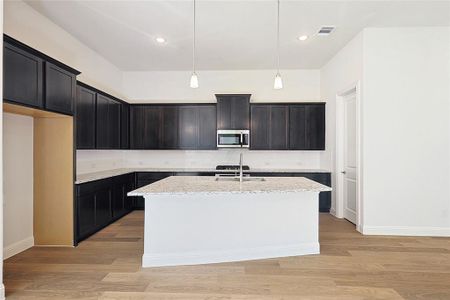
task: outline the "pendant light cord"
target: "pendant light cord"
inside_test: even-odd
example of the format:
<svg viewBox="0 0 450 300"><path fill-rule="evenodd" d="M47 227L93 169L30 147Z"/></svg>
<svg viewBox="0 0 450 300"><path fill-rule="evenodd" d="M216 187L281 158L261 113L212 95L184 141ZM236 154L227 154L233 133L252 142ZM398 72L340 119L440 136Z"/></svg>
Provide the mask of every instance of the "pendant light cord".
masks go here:
<svg viewBox="0 0 450 300"><path fill-rule="evenodd" d="M280 64L280 50L279 52L280 45L279 47L280 41L280 37L279 39L280 33L280 0L277 0L277 74L279 74Z"/></svg>
<svg viewBox="0 0 450 300"><path fill-rule="evenodd" d="M196 0L193 0L193 50L192 63L193 73L195 73L195 61L196 43Z"/></svg>

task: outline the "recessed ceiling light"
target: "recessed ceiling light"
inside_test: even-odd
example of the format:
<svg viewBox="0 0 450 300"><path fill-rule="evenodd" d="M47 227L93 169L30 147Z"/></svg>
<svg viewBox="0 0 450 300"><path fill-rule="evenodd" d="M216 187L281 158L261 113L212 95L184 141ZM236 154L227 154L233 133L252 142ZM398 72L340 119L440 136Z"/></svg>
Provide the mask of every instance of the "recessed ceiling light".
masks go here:
<svg viewBox="0 0 450 300"><path fill-rule="evenodd" d="M158 37L157 36L156 41L161 44L166 42L166 40L162 37Z"/></svg>
<svg viewBox="0 0 450 300"><path fill-rule="evenodd" d="M304 41L308 39L308 36L306 35L301 35L303 36L299 36L298 38L300 41Z"/></svg>

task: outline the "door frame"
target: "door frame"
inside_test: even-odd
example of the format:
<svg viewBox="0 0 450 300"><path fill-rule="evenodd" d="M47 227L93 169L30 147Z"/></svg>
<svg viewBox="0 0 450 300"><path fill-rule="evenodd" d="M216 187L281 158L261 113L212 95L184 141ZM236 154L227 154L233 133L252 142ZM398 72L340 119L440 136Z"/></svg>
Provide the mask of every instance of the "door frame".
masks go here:
<svg viewBox="0 0 450 300"><path fill-rule="evenodd" d="M336 191L335 195L336 195L335 215L339 218L344 218L344 175L340 173L344 165L344 116L344 97L354 92L356 99L356 169L357 167L356 176L357 183L356 190L356 230L362 233L363 227L363 208L362 185L362 141L361 130L362 126L361 117L361 92L360 81L358 81L336 94L336 157L335 161Z"/></svg>

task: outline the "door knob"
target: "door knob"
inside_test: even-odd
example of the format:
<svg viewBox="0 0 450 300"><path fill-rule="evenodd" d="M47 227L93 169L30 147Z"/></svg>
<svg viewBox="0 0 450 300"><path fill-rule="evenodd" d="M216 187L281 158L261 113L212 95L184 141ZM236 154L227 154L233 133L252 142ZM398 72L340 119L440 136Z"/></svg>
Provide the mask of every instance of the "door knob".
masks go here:
<svg viewBox="0 0 450 300"><path fill-rule="evenodd" d="M340 173L345 174L346 174L346 171L343 171Z"/></svg>

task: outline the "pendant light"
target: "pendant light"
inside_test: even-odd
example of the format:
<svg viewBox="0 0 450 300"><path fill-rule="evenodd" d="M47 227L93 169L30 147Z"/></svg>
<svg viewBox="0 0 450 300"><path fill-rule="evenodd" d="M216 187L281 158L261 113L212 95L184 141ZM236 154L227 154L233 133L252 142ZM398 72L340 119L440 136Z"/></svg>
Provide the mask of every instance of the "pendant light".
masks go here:
<svg viewBox="0 0 450 300"><path fill-rule="evenodd" d="M282 77L281 79L280 68L280 55L279 46L280 26L280 0L277 0L277 73L275 77L274 84L274 89L281 89L283 88Z"/></svg>
<svg viewBox="0 0 450 300"><path fill-rule="evenodd" d="M192 61L193 71L190 80L190 87L195 89L199 87L198 77L195 71L195 60L196 40L196 0L193 0L193 52Z"/></svg>

